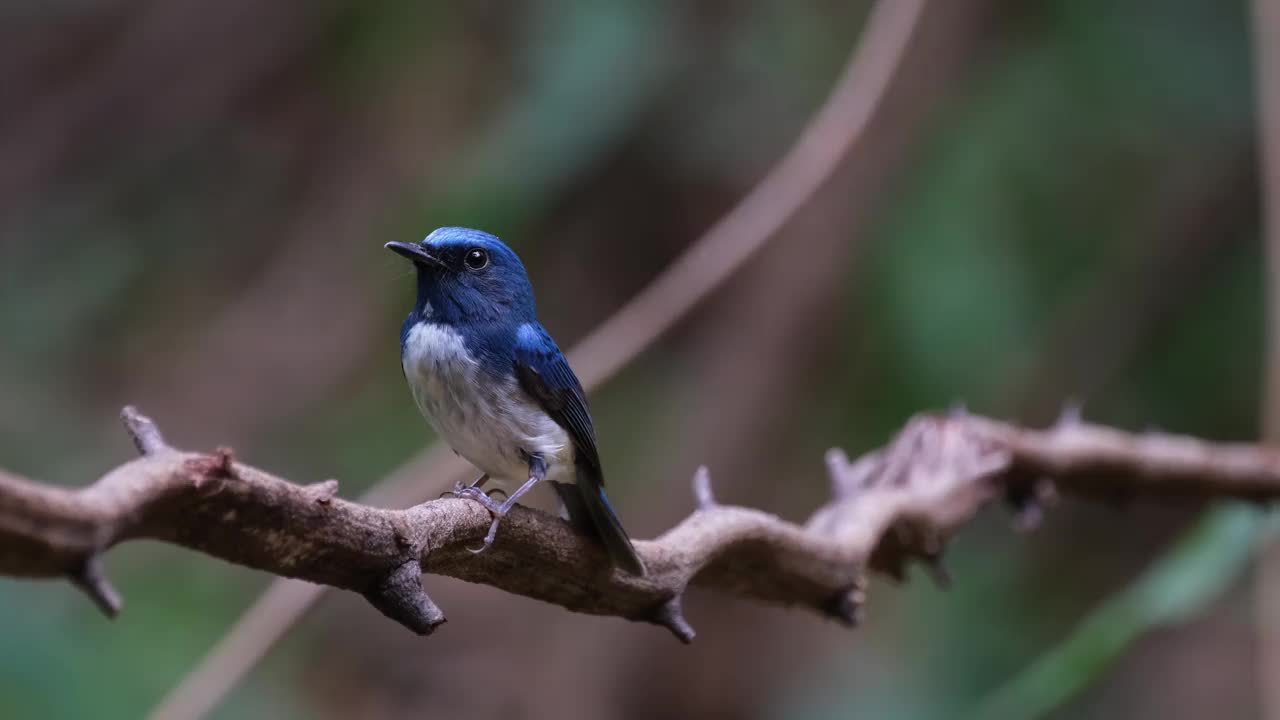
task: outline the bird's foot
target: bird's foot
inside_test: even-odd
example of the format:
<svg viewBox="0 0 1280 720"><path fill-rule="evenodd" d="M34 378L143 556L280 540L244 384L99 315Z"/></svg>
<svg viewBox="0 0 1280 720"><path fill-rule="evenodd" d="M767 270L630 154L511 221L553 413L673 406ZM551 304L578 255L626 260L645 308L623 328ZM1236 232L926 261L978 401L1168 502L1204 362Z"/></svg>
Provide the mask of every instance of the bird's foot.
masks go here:
<svg viewBox="0 0 1280 720"><path fill-rule="evenodd" d="M478 554L489 548L495 540L497 530L501 520L510 508L510 501L500 503L496 501L485 491L476 485L466 485L462 483L458 483L450 494L457 498L473 500L487 509L493 517L491 524L482 544L479 548L467 548L472 554ZM506 493L500 489L493 492Z"/></svg>
<svg viewBox="0 0 1280 720"><path fill-rule="evenodd" d="M455 497L472 500L479 503L487 509L494 518L481 546L476 549L467 548L474 554L478 554L489 548L494 541L500 521L511 508L515 506L517 499L532 488L535 484L545 476L545 467L540 465L537 469L531 468L531 473L529 478L522 486L500 503L496 502L491 496L479 487L483 480L487 480L487 474L471 486L464 486L461 482L457 485L452 493Z"/></svg>
<svg viewBox="0 0 1280 720"><path fill-rule="evenodd" d="M442 492L439 497L442 498L447 496L460 498L469 496L469 491L479 491L488 482L490 478L488 474L483 474L469 485L460 481L455 483L454 489ZM491 498L494 493L501 493L505 499L509 495L503 488L494 488L487 491L482 491L481 495L487 495Z"/></svg>
<svg viewBox="0 0 1280 720"><path fill-rule="evenodd" d="M499 489L487 491L473 485L467 485L463 483L457 483L453 490L444 493L455 498L472 500L482 505L493 514L498 515L505 514L506 510L501 502L494 500L489 493L496 492L504 492Z"/></svg>

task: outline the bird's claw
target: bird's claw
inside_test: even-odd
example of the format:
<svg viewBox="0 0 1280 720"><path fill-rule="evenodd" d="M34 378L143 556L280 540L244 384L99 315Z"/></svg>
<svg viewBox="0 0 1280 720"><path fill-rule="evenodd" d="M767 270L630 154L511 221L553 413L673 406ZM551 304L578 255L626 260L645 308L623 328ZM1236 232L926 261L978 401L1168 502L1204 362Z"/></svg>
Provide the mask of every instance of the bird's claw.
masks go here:
<svg viewBox="0 0 1280 720"><path fill-rule="evenodd" d="M493 499L489 493L477 487L465 485L460 482L449 494L456 498L473 500L483 506L496 516L500 516L506 513L502 505Z"/></svg>
<svg viewBox="0 0 1280 720"><path fill-rule="evenodd" d="M500 504L494 501L489 493L473 485L469 486L459 482L448 494L461 499L469 499L477 502L487 509L493 517L492 522L482 544L479 548L466 548L473 554L478 554L488 549L495 540L498 526L508 509L505 504ZM493 492L502 492L505 497L506 492L496 488Z"/></svg>
<svg viewBox="0 0 1280 720"><path fill-rule="evenodd" d="M482 544L479 548L466 548L471 554L480 554L489 548L495 540L498 527L500 521L503 515L495 515L488 532Z"/></svg>
<svg viewBox="0 0 1280 720"><path fill-rule="evenodd" d="M477 499L476 493L492 498L496 495L500 494L503 499L509 498L509 493L505 490L501 488L493 488L486 491L473 484L469 485L461 482L457 482L453 489L444 491L437 497L441 498L448 497Z"/></svg>
<svg viewBox="0 0 1280 720"><path fill-rule="evenodd" d="M456 482L453 489L442 492L439 497L442 498L447 496L458 497L465 497L469 494L464 491L469 489L474 490L479 490L490 479L488 474L483 474L469 485L460 481ZM492 492L502 492L505 498L506 492L495 488Z"/></svg>
<svg viewBox="0 0 1280 720"><path fill-rule="evenodd" d="M458 483L450 494L461 499L470 499L480 504L489 511L493 518L492 522L481 547L477 549L467 548L471 553L477 554L489 548L494 541L499 524L505 514L515 506L516 499L520 497L545 476L545 465L539 457L535 462L531 461L530 476L526 482L512 494L508 495L505 491L495 490L502 493L507 498L499 504L480 487L490 478L487 474L468 486Z"/></svg>

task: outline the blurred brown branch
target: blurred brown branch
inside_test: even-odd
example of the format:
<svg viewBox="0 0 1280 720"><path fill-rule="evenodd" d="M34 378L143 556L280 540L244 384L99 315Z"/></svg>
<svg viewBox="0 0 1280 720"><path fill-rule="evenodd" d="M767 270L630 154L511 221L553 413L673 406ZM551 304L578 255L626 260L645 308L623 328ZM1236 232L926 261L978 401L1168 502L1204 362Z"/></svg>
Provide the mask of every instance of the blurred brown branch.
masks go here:
<svg viewBox="0 0 1280 720"><path fill-rule="evenodd" d="M886 446L851 463L837 450L828 454L834 496L801 527L761 511L717 504L705 469L693 480L697 511L658 539L636 543L650 573L640 578L614 571L602 549L555 517L520 507L505 518L496 544L482 555L469 552L486 533L491 517L478 503L442 498L404 510L379 509L336 498L336 481L300 486L233 460L227 449L208 456L169 448L152 422L127 408L123 417L143 456L113 470L92 486L70 491L0 474L0 573L25 577L69 577L111 615L119 609L119 597L101 572L100 554L124 539L151 538L182 545L238 564L360 593L385 615L423 635L446 620L421 587L421 573L451 576L556 604L577 612L615 616L662 625L687 643L695 633L680 611L683 592L691 584L781 605L802 605L851 625L858 621L867 567L901 579L911 559L923 560L943 579L939 562L946 540L988 502L1004 497L1032 524L1055 487L1072 494L1262 499L1280 496L1280 452L1259 446L1218 444L1167 434L1135 435L1083 422L1070 413L1048 430L1031 430L963 413L917 416Z"/></svg>

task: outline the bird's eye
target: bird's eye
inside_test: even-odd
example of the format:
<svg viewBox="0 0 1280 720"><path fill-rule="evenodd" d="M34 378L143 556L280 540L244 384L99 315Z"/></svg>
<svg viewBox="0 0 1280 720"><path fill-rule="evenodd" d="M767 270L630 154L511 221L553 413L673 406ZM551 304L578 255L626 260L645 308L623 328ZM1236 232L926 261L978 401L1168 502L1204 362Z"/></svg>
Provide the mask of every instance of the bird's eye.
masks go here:
<svg viewBox="0 0 1280 720"><path fill-rule="evenodd" d="M486 267L489 263L489 256L485 250L478 248L473 248L467 252L464 258L464 262L467 268L474 271L480 270Z"/></svg>

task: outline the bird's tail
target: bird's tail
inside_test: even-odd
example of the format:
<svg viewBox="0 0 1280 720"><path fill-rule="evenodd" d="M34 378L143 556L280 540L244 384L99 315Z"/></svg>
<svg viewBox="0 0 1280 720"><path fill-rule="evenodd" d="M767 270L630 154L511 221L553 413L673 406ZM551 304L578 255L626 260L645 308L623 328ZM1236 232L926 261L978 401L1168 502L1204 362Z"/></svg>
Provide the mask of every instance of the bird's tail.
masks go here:
<svg viewBox="0 0 1280 720"><path fill-rule="evenodd" d="M574 487L566 483L554 482L553 485L567 513L572 524L598 538L604 545L614 565L638 576L645 575L645 568L607 498L598 471L579 465L577 469L577 480Z"/></svg>

